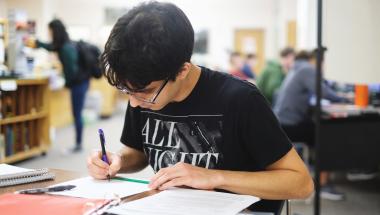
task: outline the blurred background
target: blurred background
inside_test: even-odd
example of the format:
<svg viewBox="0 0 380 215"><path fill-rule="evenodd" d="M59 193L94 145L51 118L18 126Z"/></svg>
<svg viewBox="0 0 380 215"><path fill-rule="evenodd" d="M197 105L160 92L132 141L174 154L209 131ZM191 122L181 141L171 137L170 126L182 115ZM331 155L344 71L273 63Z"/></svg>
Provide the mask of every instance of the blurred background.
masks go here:
<svg viewBox="0 0 380 215"><path fill-rule="evenodd" d="M380 214L380 178L378 173L380 164L380 74L379 68L380 50L380 0L324 0L322 30L323 45L326 49L322 65L322 114L315 116L316 93L317 4L317 0L236 0L232 1L204 0L169 0L184 11L192 23L195 33L195 43L192 62L222 72L226 72L256 84L271 105L281 124L301 156L313 173L315 165L315 117L320 118L318 137L320 144L322 214ZM65 87L64 69L59 54L43 49L42 41L48 44L53 40L48 26L54 18L62 21L71 40L75 42L82 41L102 51L112 28L118 18L143 1L127 0L0 0L0 163L7 163L28 168L40 168L44 167L86 172L86 157L93 149L100 148L96 129L101 128L105 131L109 149L115 151L121 147L120 138L128 96L111 87L104 78L90 77L89 89L84 96L82 118L84 122L83 136L80 150L70 149L78 140L70 90ZM306 200L291 201L292 214L313 214L313 196ZM148 178L154 173L149 167L134 176ZM305 72L298 65L307 65L310 69ZM296 112L300 108L302 113Z"/></svg>

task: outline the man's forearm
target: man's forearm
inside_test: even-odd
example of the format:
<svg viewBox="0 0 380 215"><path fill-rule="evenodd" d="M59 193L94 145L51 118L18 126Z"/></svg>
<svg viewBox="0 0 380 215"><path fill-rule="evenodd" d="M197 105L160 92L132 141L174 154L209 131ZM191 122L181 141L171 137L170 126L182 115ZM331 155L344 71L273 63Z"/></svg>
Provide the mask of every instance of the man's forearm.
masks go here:
<svg viewBox="0 0 380 215"><path fill-rule="evenodd" d="M120 171L122 173L131 173L140 171L148 165L148 162L146 157L144 153L135 149L134 149L126 147L119 151L120 158L121 156L122 165Z"/></svg>
<svg viewBox="0 0 380 215"><path fill-rule="evenodd" d="M214 171L215 179L215 188L222 189L236 193L256 196L265 199L296 199L308 197L313 190L313 182L309 180L305 180L306 177L300 173L292 170L274 170L258 172L241 172L235 171L213 170L209 171Z"/></svg>

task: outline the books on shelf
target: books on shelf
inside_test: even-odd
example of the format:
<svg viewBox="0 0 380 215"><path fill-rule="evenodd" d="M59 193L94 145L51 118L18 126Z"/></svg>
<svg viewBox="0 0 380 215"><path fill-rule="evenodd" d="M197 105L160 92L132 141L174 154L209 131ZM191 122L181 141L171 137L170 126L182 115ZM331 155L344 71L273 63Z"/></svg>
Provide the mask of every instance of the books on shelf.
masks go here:
<svg viewBox="0 0 380 215"><path fill-rule="evenodd" d="M1 156L0 157L0 160L6 156L10 156L18 152L26 151L34 147L39 147L38 136L33 134L39 131L38 126L37 120L35 120L24 122L12 124L8 124L1 127L0 140L0 156L1 155L1 150L3 149L5 156Z"/></svg>
<svg viewBox="0 0 380 215"><path fill-rule="evenodd" d="M20 160L45 152L50 144L49 131L49 106L46 104L49 102L48 83L48 79L26 79L16 80L0 79L0 145L0 163L14 162Z"/></svg>
<svg viewBox="0 0 380 215"><path fill-rule="evenodd" d="M9 156L13 154L14 137L14 133L13 132L12 127L11 125L7 125L5 128L5 142L6 156Z"/></svg>
<svg viewBox="0 0 380 215"><path fill-rule="evenodd" d="M42 110L42 99L35 96L33 96L37 93L33 91L39 91L38 87L34 87L34 90L30 87L24 86L20 86L22 87L18 87L17 91L2 91L0 102L1 104L1 114L3 118L7 118L17 116L25 115L35 113Z"/></svg>
<svg viewBox="0 0 380 215"><path fill-rule="evenodd" d="M5 140L4 135L0 133L0 160L4 159L5 157Z"/></svg>
<svg viewBox="0 0 380 215"><path fill-rule="evenodd" d="M41 132L40 125L42 122L40 118L35 119L23 120L19 120L19 122L11 122L0 124L0 133L3 137L4 152L5 156L0 157L0 161L6 157L28 150L34 147L38 147L40 143L37 133ZM35 94L41 92L41 88L38 86L18 86L16 91L1 91L0 104L1 117L0 120L11 119L15 117L21 117L36 113L42 110L42 98L36 98Z"/></svg>

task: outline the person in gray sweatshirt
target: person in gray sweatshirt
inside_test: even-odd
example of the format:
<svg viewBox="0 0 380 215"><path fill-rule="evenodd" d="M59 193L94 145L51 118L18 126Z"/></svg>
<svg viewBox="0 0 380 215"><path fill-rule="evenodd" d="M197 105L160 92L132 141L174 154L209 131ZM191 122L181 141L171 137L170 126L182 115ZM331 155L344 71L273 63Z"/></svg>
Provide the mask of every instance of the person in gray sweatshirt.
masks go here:
<svg viewBox="0 0 380 215"><path fill-rule="evenodd" d="M274 107L274 111L282 125L296 125L310 121L310 116L309 112L310 106L310 100L313 95L315 95L316 77L316 68L310 61L314 60L313 54L310 54L304 51L297 54L295 63L283 82L278 92ZM345 102L346 99L337 95L324 81L322 84L322 97L333 102Z"/></svg>
<svg viewBox="0 0 380 215"><path fill-rule="evenodd" d="M310 53L301 50L296 56L296 60L293 67L289 72L282 84L277 95L274 106L274 111L282 127L292 142L302 142L312 147L314 146L315 129L314 124L311 118L310 103L311 98L315 95L316 77L316 70L315 66L316 52ZM322 172L320 176L321 182L321 197L330 200L341 200L344 198L344 194L336 191L332 185L328 183L329 172ZM322 84L322 97L333 102L347 102L346 98L338 96L324 81Z"/></svg>

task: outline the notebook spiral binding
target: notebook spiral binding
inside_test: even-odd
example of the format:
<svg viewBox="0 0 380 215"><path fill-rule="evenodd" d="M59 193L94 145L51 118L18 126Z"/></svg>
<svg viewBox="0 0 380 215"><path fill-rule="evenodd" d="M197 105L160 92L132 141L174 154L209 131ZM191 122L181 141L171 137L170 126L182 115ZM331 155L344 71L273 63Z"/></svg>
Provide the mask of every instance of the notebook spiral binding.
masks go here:
<svg viewBox="0 0 380 215"><path fill-rule="evenodd" d="M9 174L0 176L0 187L3 187L15 185L29 183L33 182L38 181L53 179L55 178L55 175L48 170L47 168L42 168L44 169L38 169L30 171L19 173Z"/></svg>

